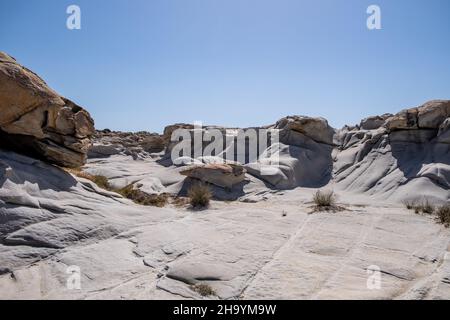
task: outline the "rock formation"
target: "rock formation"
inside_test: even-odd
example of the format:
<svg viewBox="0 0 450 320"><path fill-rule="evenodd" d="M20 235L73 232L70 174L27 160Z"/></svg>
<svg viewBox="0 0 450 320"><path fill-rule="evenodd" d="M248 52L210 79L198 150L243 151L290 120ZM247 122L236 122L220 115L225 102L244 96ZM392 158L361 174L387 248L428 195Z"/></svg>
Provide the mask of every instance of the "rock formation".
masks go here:
<svg viewBox="0 0 450 320"><path fill-rule="evenodd" d="M236 164L227 164L211 164L193 165L186 168L181 171L180 170L180 174L188 177L200 180L203 182L211 183L220 187L231 189L236 185L244 181L246 171L242 165Z"/></svg>
<svg viewBox="0 0 450 320"><path fill-rule="evenodd" d="M114 132L108 129L100 131L96 131L93 137L94 144L89 149L88 158L103 158L118 154L130 155L135 159L144 157L154 153L158 153L164 150L167 145L163 137L156 133L140 132L133 133L129 132Z"/></svg>
<svg viewBox="0 0 450 320"><path fill-rule="evenodd" d="M260 150L258 159L252 159L248 153L248 141L246 141L244 159L241 163L247 172L247 178L252 177L262 182L270 189L281 190L299 187L322 188L333 182L336 188L361 193L368 193L375 197L400 201L407 199L418 199L426 196L441 202L449 199L449 148L450 134L449 101L435 101L427 102L422 106L401 111L396 115L387 114L367 118L361 121L360 125L336 130L330 127L325 119L302 116L292 116L281 119L273 125L262 128L248 128L256 131L256 139L260 139L260 130L279 129L279 143L272 145L268 136L266 149ZM196 171L187 170L184 174L200 171L203 181L216 180L215 170L204 170L202 164L222 163L228 152L236 149L238 130L220 127L206 126L201 129L201 135L205 136L213 130L221 134L224 145L223 153L212 156L201 156L209 142L206 138L200 146L200 150L194 150L194 126L186 124L176 124L167 127L162 136L150 133L157 151L166 150L158 161L171 171L183 175L184 165L197 164ZM104 133L101 137L97 136L91 153L116 154L132 155L136 160L136 149L143 160L146 156L140 144L147 138L123 133ZM187 129L192 147L191 154L180 154L178 165L180 169L173 169L171 150L178 142L169 141L175 129ZM170 173L171 179L168 184L152 180L146 190L163 190L177 193L181 190L180 179L176 179ZM116 178L122 176L123 170L106 172L108 177ZM91 172L104 172L105 168L90 168ZM141 180L138 175L133 177L135 181ZM250 184L245 187L247 192L251 189ZM121 181L132 181L131 177ZM223 187L230 185L218 183ZM159 175L158 179L167 180ZM176 180L178 184L170 184ZM230 160L238 161L236 157Z"/></svg>
<svg viewBox="0 0 450 320"><path fill-rule="evenodd" d="M31 71L17 63L12 57L0 52L0 145L14 150L33 155L52 163L67 167L76 167L82 165L86 159L86 154L90 146L90 138L94 131L94 123L88 112L74 103L52 91L41 78Z"/></svg>
<svg viewBox="0 0 450 320"><path fill-rule="evenodd" d="M415 214L403 208L402 201L428 199L434 204L450 203L450 101L437 100L398 113L366 118L358 125L334 131L325 119L302 116L285 117L269 127L253 128L259 148L256 160L247 150L250 141L244 140L245 149L233 159L226 158L236 147L240 130L208 126L195 133L208 136L213 129L224 140L224 151L208 155L202 154L208 143L197 146L197 150L179 156L176 166L170 156L176 143L169 138L177 128L187 129L188 144L193 143L194 126L187 124L168 126L162 135L144 132L124 133L107 130L96 131L83 172L108 179L108 190L104 190L88 179L70 174L58 166L73 167L83 165L94 132L93 121L86 111L54 92L36 75L5 54L0 54L0 299L143 299L204 298L192 288L199 283L210 286L215 298L228 299L362 299L449 299L450 255L449 229L434 223L432 216ZM208 182L216 200L240 200L231 202L213 201L211 208L201 212L193 211L182 204L169 203L166 208L140 206L109 190L130 186L148 194L169 194L173 196L185 196L193 180ZM318 212L311 215L311 199L317 188L332 188L342 197L343 211L338 213ZM368 290L366 272L376 265L382 274L383 286L378 290ZM80 290L68 290L66 284L70 266L80 267L82 286ZM272 141L276 131L280 139Z"/></svg>
<svg viewBox="0 0 450 320"><path fill-rule="evenodd" d="M441 101L437 100L428 102L419 107L404 110L395 115L386 118L381 126L372 130L357 129L349 130L345 129L339 133L342 142L336 153L334 169L334 179L337 185L342 189L399 201L407 199L414 199L419 200L425 197L439 201L448 201L450 197L450 146L448 138L449 134L450 101Z"/></svg>

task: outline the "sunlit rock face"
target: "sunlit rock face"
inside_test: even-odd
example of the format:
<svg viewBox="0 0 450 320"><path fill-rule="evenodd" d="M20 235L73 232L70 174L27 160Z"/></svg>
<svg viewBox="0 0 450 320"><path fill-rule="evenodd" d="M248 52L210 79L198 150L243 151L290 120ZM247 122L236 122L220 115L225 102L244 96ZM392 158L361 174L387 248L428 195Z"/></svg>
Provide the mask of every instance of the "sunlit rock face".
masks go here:
<svg viewBox="0 0 450 320"><path fill-rule="evenodd" d="M337 135L340 146L335 152L334 174L333 178L338 187L349 191L368 194L385 199L399 200L422 200L426 197L435 201L446 202L450 197L450 100L432 100L420 106L403 110L394 115L367 118L361 122L361 126L351 129L347 127L339 131Z"/></svg>
<svg viewBox="0 0 450 320"><path fill-rule="evenodd" d="M41 78L30 70L18 64L16 60L5 53L0 53L0 146L31 155L35 156L48 162L68 167L76 167L81 165L85 162L88 149L90 145L90 138L94 132L94 122L87 111L66 98L62 97L51 89L47 85Z"/></svg>

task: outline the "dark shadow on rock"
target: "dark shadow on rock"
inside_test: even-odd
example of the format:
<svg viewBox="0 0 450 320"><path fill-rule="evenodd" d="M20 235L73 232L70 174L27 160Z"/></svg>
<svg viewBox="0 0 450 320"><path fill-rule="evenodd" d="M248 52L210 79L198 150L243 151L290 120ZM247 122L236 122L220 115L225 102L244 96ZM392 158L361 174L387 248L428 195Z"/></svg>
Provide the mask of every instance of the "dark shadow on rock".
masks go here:
<svg viewBox="0 0 450 320"><path fill-rule="evenodd" d="M405 139L405 141L401 141L394 139L390 139L391 150L393 156L397 161L397 166L407 180L406 183L418 176L424 165L431 164L441 164L450 165L450 144L440 143L436 143L434 138L427 141L417 141ZM431 177L429 177L433 182L441 187L446 187L439 184L439 182Z"/></svg>
<svg viewBox="0 0 450 320"><path fill-rule="evenodd" d="M77 180L73 176L57 166L51 165L35 159L9 151L0 150L0 188L2 187L7 179L19 185L28 182L32 184L37 184L40 190L68 191L77 184Z"/></svg>
<svg viewBox="0 0 450 320"><path fill-rule="evenodd" d="M161 165L165 167L171 167L173 164L170 153L166 153L162 158L156 161L156 162Z"/></svg>
<svg viewBox="0 0 450 320"><path fill-rule="evenodd" d="M295 187L316 188L320 188L328 184L332 180L333 164L332 153L333 147L329 145L314 142L314 144L302 146L289 146L289 155L299 161L295 172L297 184Z"/></svg>

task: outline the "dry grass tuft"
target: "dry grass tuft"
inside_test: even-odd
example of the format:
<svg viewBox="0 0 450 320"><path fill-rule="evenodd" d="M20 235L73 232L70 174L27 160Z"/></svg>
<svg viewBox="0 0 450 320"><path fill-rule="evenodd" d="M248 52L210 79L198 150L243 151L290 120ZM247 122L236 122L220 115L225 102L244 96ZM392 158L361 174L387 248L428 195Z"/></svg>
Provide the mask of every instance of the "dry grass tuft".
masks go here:
<svg viewBox="0 0 450 320"><path fill-rule="evenodd" d="M404 201L403 203L407 209L412 210L414 210L416 214L424 213L425 214L433 214L435 211L435 207L428 199L424 199L422 202L412 201Z"/></svg>
<svg viewBox="0 0 450 320"><path fill-rule="evenodd" d="M202 183L196 183L191 186L188 191L188 195L190 200L191 207L199 209L200 208L205 208L209 206L210 201L212 197L212 194L210 189L206 184Z"/></svg>
<svg viewBox="0 0 450 320"><path fill-rule="evenodd" d="M121 189L115 191L123 196L131 200L137 204L148 206L164 207L168 202L169 195L165 194L158 194L160 195L152 194L148 194L138 189L135 189L133 183Z"/></svg>
<svg viewBox="0 0 450 320"><path fill-rule="evenodd" d="M215 291L207 284L198 284L191 286L191 289L196 292L205 297L205 296L209 296L216 295Z"/></svg>
<svg viewBox="0 0 450 320"><path fill-rule="evenodd" d="M403 201L404 206L409 210L412 210L416 208L416 201L412 200L407 200Z"/></svg>
<svg viewBox="0 0 450 320"><path fill-rule="evenodd" d="M190 204L190 199L186 197L179 197L177 196L172 198L172 202L171 202L175 207L179 208L184 207Z"/></svg>
<svg viewBox="0 0 450 320"><path fill-rule="evenodd" d="M326 191L318 190L314 195L313 200L316 206L319 207L331 207L335 205L335 201L336 201L334 192L332 191Z"/></svg>
<svg viewBox="0 0 450 320"><path fill-rule="evenodd" d="M346 209L345 208L337 205L336 202L336 194L332 191L327 191L319 190L314 194L313 199L313 201L315 205L312 212L329 211L336 212L343 211Z"/></svg>
<svg viewBox="0 0 450 320"><path fill-rule="evenodd" d="M108 179L107 177L100 175L92 175L86 172L83 172L81 168L65 168L65 171L70 173L78 177L83 178L89 180L93 182L98 186L106 190L111 190Z"/></svg>
<svg viewBox="0 0 450 320"><path fill-rule="evenodd" d="M437 210L438 222L442 224L446 227L450 227L450 204L445 204L447 205L444 205Z"/></svg>

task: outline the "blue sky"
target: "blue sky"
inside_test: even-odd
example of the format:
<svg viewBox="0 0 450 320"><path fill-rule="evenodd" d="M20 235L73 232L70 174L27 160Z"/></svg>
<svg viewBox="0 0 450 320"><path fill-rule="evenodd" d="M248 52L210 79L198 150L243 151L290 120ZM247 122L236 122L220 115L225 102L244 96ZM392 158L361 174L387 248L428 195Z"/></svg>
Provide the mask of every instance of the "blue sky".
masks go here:
<svg viewBox="0 0 450 320"><path fill-rule="evenodd" d="M450 1L445 0L199 0L0 0L0 48L43 77L52 88L89 110L100 129L161 131L166 124L201 120L205 123L232 126L252 126L269 124L286 115L297 114L326 117L334 127L357 123L362 117L390 112L418 105L430 99L450 99ZM366 26L366 8L372 4L380 5L382 15L382 30L369 31ZM66 7L71 4L79 4L82 14L82 30L66 29Z"/></svg>

